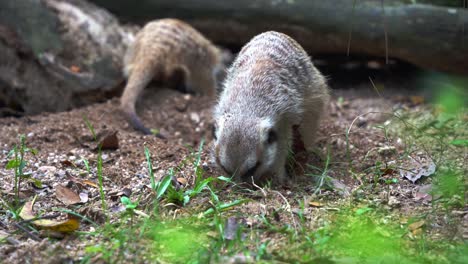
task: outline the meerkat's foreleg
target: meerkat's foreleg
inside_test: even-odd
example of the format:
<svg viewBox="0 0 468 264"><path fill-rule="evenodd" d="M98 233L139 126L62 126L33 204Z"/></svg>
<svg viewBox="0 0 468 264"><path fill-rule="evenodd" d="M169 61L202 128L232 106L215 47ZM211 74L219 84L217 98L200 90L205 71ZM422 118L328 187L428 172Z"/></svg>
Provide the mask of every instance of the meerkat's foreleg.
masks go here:
<svg viewBox="0 0 468 264"><path fill-rule="evenodd" d="M303 117L303 119L299 127L299 132L303 141L306 150L309 151L313 150L313 148L316 138L316 133L319 127L320 121L322 116L323 110L327 101L328 96L324 95L310 99L305 106Z"/></svg>

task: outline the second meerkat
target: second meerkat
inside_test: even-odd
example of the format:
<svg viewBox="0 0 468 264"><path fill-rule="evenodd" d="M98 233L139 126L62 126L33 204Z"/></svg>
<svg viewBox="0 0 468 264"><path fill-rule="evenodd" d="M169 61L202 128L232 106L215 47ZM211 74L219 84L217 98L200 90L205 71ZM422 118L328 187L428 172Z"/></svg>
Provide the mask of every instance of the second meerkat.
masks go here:
<svg viewBox="0 0 468 264"><path fill-rule="evenodd" d="M314 135L319 125L319 121L329 97L328 87L324 76L315 68L306 52L295 40L282 33L270 31L256 36L244 46L228 71L223 91L214 110L215 128L215 140L213 152L217 164L229 174L233 174L235 179L243 181L251 181L251 176L256 181L270 180L277 183L284 183L286 179L286 158L292 143L292 132L293 126L299 126L299 131L306 148L310 149L314 142Z"/></svg>
<svg viewBox="0 0 468 264"><path fill-rule="evenodd" d="M137 114L135 106L138 98L144 88L153 80L166 81L177 73L184 78L184 87L187 91L211 96L216 93L216 75L221 66L222 58L222 52L200 33L188 24L176 19L161 19L147 23L137 34L134 42L129 47L124 57L124 73L128 80L121 98L121 108L132 127L146 134L150 134L151 130L144 126Z"/></svg>

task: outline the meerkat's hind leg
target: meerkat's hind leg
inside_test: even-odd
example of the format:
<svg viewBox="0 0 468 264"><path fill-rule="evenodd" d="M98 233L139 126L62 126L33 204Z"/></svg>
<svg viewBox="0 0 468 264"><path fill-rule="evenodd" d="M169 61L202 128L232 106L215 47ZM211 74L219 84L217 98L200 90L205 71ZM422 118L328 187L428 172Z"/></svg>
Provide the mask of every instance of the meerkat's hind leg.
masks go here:
<svg viewBox="0 0 468 264"><path fill-rule="evenodd" d="M178 91L182 93L189 94L194 94L194 90L191 82L190 81L190 73L186 67L184 66L178 66L173 69L169 76L167 82L168 80L169 86L174 88Z"/></svg>

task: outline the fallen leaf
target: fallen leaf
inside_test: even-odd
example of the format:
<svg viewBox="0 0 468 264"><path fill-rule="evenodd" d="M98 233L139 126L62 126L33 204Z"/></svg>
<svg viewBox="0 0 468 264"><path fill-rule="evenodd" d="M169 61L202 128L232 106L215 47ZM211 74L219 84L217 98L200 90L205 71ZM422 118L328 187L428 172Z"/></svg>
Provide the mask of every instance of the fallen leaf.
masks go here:
<svg viewBox="0 0 468 264"><path fill-rule="evenodd" d="M57 199L67 205L71 205L79 203L81 203L81 200L80 195L77 194L72 190L66 187L59 185L58 184L55 188L56 192L55 192Z"/></svg>
<svg viewBox="0 0 468 264"><path fill-rule="evenodd" d="M139 210L135 209L134 212L136 214L146 218L150 218L151 217L147 214Z"/></svg>
<svg viewBox="0 0 468 264"><path fill-rule="evenodd" d="M431 159L422 157L418 157L414 158L410 156L409 155L409 159L407 167L409 169L400 169L400 175L414 183L419 179L424 176L430 176L434 173L436 169L436 165L435 164Z"/></svg>
<svg viewBox="0 0 468 264"><path fill-rule="evenodd" d="M123 188L119 193L118 191L117 196L123 196L130 197L132 193L132 190L129 188Z"/></svg>
<svg viewBox="0 0 468 264"><path fill-rule="evenodd" d="M412 234L416 236L417 235L421 235L423 232L422 228L417 228L419 229L416 229L410 232L412 233Z"/></svg>
<svg viewBox="0 0 468 264"><path fill-rule="evenodd" d="M81 192L79 195L81 202L81 203L85 203L88 202L89 198L88 193Z"/></svg>
<svg viewBox="0 0 468 264"><path fill-rule="evenodd" d="M68 160L64 160L60 161L61 164L66 167L76 167L76 165L72 162Z"/></svg>
<svg viewBox="0 0 468 264"><path fill-rule="evenodd" d="M40 228L60 232L71 232L78 229L80 225L79 219L69 214L67 219L63 221L59 221L48 219L39 219L30 222ZM37 218L33 211L33 206L35 201L35 197L32 201L26 202L21 211L19 215L23 220L32 220Z"/></svg>
<svg viewBox="0 0 468 264"><path fill-rule="evenodd" d="M311 201L310 203L309 201L309 205L313 207L323 207L324 205L323 204L319 202L315 202Z"/></svg>
<svg viewBox="0 0 468 264"><path fill-rule="evenodd" d="M93 187L98 188L98 185L95 183L91 181L87 180L83 180L82 183Z"/></svg>
<svg viewBox="0 0 468 264"><path fill-rule="evenodd" d="M179 177L178 179L177 177L177 182L181 184L182 185L186 185L187 184L187 180L185 178Z"/></svg>
<svg viewBox="0 0 468 264"><path fill-rule="evenodd" d="M389 167L384 167L386 168L380 168L380 170L382 174L382 176L391 175L395 173L395 170L394 169Z"/></svg>
<svg viewBox="0 0 468 264"><path fill-rule="evenodd" d="M432 188L432 184L427 184L419 187L417 191L414 195L415 200L420 201L418 200L422 200L424 202L430 202L432 199L433 198L431 194Z"/></svg>
<svg viewBox="0 0 468 264"><path fill-rule="evenodd" d="M97 147L98 149L99 147L103 150L107 149L108 150L114 150L119 148L119 141L117 135L117 131L105 131L100 138Z"/></svg>
<svg viewBox="0 0 468 264"><path fill-rule="evenodd" d="M330 177L329 179L331 180L332 188L338 192L339 194L344 196L347 197L351 195L351 191L350 187L347 186L342 182L336 179Z"/></svg>
<svg viewBox="0 0 468 264"><path fill-rule="evenodd" d="M70 71L74 73L79 73L81 70L79 66L73 65L71 66L70 67Z"/></svg>
<svg viewBox="0 0 468 264"><path fill-rule="evenodd" d="M415 230L419 229L425 225L425 221L424 220L420 220L420 221L415 222L411 224L408 226L409 230L413 232Z"/></svg>

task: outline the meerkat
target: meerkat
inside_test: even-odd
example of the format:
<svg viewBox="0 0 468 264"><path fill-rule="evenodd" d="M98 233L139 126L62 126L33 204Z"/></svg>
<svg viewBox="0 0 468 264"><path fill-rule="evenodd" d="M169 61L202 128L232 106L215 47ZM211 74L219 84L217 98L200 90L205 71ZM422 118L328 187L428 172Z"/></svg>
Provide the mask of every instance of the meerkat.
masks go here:
<svg viewBox="0 0 468 264"><path fill-rule="evenodd" d="M213 157L218 165L227 173L234 176L235 180L246 182L254 181L259 182L270 181L274 183L283 184L287 182L286 159L292 143L292 133L293 127L297 127L306 148L310 150L313 146L315 133L318 128L320 119L329 98L329 89L325 78L314 66L305 50L292 38L282 33L270 31L256 36L243 47L231 66L228 70L223 90L213 113L215 123L214 132Z"/></svg>
<svg viewBox="0 0 468 264"><path fill-rule="evenodd" d="M133 128L149 135L151 130L144 126L136 112L136 105L138 98L142 91L152 80L167 81L174 76L181 76L183 80L183 86L187 92L211 96L216 93L216 75L218 74L223 57L222 52L199 32L185 22L175 19L161 19L147 23L136 35L135 40L129 47L124 57L124 74L128 80L120 101L122 111Z"/></svg>

